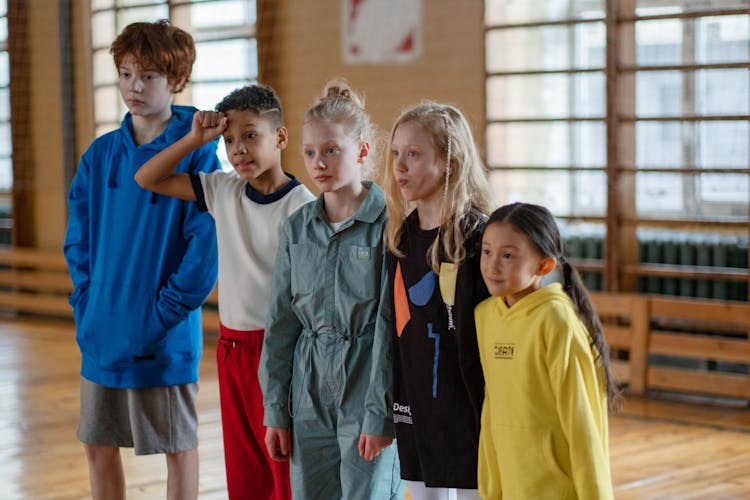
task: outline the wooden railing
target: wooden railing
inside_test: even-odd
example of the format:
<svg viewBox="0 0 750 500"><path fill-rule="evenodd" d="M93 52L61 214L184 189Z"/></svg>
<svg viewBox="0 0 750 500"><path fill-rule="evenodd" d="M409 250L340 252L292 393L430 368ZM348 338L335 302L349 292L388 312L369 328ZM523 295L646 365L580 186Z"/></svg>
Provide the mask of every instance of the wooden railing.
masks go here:
<svg viewBox="0 0 750 500"><path fill-rule="evenodd" d="M676 298L652 295L608 293L593 293L592 297L603 322L605 334L610 345L615 375L620 382L627 385L627 392L634 394L643 394L650 390L678 391L750 399L750 303ZM62 252L0 247L0 311L70 318L73 313L66 300L72 289ZM215 332L218 328L217 294L215 289L203 308L203 322L205 331ZM739 367L735 370L724 370L724 366ZM676 363L664 361L674 358Z"/></svg>
<svg viewBox="0 0 750 500"><path fill-rule="evenodd" d="M202 311L202 320L204 332L218 332L219 328L218 297L217 287L216 286L205 302Z"/></svg>
<svg viewBox="0 0 750 500"><path fill-rule="evenodd" d="M11 313L23 313L72 319L72 311L67 299L73 288L62 252L15 247L0 247L0 310ZM204 331L218 331L217 293L215 289L204 304L203 317Z"/></svg>
<svg viewBox="0 0 750 500"><path fill-rule="evenodd" d="M595 293L592 296L597 311L604 325L605 336L610 348L612 365L615 377L620 384L628 384L629 391L635 394L644 394L646 386L646 377L648 338L648 298L637 294L623 294Z"/></svg>
<svg viewBox="0 0 750 500"><path fill-rule="evenodd" d="M72 317L72 312L66 298L72 292L72 284L68 275L66 262L60 252L47 251L19 248L1 248L0 253L0 308L11 311L55 316Z"/></svg>
<svg viewBox="0 0 750 500"><path fill-rule="evenodd" d="M750 399L750 376L747 371L750 366L750 307L747 303L697 300L681 300L654 297L650 300L649 309L650 330L648 338L648 354L675 357L691 360L699 365L688 369L662 366L650 362L646 374L647 388L695 392ZM723 365L736 366L741 369L734 372L715 369Z"/></svg>
<svg viewBox="0 0 750 500"><path fill-rule="evenodd" d="M746 399L750 399L750 304L742 302L673 298L663 296L596 293L591 295L604 325L604 332L610 346L615 374L620 382L626 384L629 393L641 395L650 390L677 391Z"/></svg>

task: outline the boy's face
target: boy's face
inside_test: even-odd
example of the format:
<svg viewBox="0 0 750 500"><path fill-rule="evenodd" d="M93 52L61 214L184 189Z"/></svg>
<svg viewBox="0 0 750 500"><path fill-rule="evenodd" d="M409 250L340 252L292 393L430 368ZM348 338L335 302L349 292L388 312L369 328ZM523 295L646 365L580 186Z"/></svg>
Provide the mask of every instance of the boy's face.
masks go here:
<svg viewBox="0 0 750 500"><path fill-rule="evenodd" d="M225 113L227 117L227 127L223 134L227 156L239 176L252 184L263 181L267 177L273 177L274 169L280 168L280 157L281 151L286 145L286 129L282 127L278 128L268 119L262 117L253 111L245 110L230 110Z"/></svg>
<svg viewBox="0 0 750 500"><path fill-rule="evenodd" d="M147 118L159 118L169 111L172 100L173 94L166 75L162 74L157 71L139 67L132 55L125 55L118 69L119 77L119 89L122 98L132 115Z"/></svg>

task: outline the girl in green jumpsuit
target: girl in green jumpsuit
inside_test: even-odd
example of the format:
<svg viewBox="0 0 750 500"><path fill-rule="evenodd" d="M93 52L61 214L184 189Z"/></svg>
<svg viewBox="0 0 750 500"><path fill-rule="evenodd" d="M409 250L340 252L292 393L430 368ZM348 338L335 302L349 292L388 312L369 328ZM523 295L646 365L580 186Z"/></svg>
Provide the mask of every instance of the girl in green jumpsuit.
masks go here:
<svg viewBox="0 0 750 500"><path fill-rule="evenodd" d="M259 372L264 399L264 423L268 428L265 441L271 457L282 461L291 456L291 491L295 499L387 499L404 497L393 436L390 343L387 326L391 315L382 231L386 220L384 193L375 183L361 181L362 170L370 156L371 124L358 96L344 84L329 83L322 98L306 112L302 130L302 146L306 169L323 194L291 215L283 226L276 262L266 331Z"/></svg>

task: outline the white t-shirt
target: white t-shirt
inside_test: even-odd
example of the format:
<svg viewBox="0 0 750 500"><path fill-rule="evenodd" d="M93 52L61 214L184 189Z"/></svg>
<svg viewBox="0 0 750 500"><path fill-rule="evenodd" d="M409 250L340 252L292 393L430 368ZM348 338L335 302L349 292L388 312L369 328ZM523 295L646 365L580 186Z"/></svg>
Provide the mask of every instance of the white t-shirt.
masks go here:
<svg viewBox="0 0 750 500"><path fill-rule="evenodd" d="M330 222L328 223L331 228L334 232L338 232L339 229L347 222L352 218L348 218L338 222Z"/></svg>
<svg viewBox="0 0 750 500"><path fill-rule="evenodd" d="M289 184L274 193L267 195L260 194L234 172L216 171L208 174L202 173L192 178L194 190L199 208L208 211L215 220L219 260L218 287L219 314L223 325L234 330L257 330L265 328L266 315L281 227L285 220L300 207L315 198L308 189L292 176Z"/></svg>

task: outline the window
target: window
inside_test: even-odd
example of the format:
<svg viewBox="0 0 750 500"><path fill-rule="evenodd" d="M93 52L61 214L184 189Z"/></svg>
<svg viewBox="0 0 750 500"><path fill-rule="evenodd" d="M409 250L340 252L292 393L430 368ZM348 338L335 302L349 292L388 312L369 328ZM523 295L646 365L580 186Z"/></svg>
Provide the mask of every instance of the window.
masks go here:
<svg viewBox="0 0 750 500"><path fill-rule="evenodd" d="M675 280L702 277L697 266L715 266L714 271L703 271L711 289L738 289L738 297L714 296L747 300L747 246L750 198L750 2L746 0L549 0L545 2L486 1L486 35L487 102L486 155L492 183L501 202L520 201L544 204L558 216L569 250L583 252L577 256L600 261L584 261L583 269L604 276L607 290L671 293L674 288L684 288L687 295L705 296ZM690 245L724 240L701 261L681 256L702 253ZM669 257L670 252L651 243L670 241L677 257ZM716 257L727 252L738 258L726 260ZM669 282L671 289L656 289Z"/></svg>
<svg viewBox="0 0 750 500"><path fill-rule="evenodd" d="M13 185L12 145L10 115L10 68L8 48L8 9L6 0L0 0L0 243L9 243L12 214L11 192Z"/></svg>
<svg viewBox="0 0 750 500"><path fill-rule="evenodd" d="M560 0L543 2L486 2L487 128L486 132L487 162L491 169L490 178L499 200L536 202L545 205L557 215L566 217L585 216L604 217L606 210L605 42L604 7L602 0Z"/></svg>
<svg viewBox="0 0 750 500"><path fill-rule="evenodd" d="M168 19L177 26L191 33L196 45L196 59L191 77L191 84L181 93L176 96L176 103L189 103L200 109L213 109L219 100L233 89L257 80L258 64L256 33L256 6L254 1L240 0L145 1L141 0L92 0L92 29L93 67L96 131L97 135L116 128L127 110L119 95L117 84L117 72L109 52L110 45L119 32L130 23L140 21L152 22L161 19ZM225 168L229 165L223 145L219 146L218 151Z"/></svg>
<svg viewBox="0 0 750 500"><path fill-rule="evenodd" d="M635 156L623 167L636 171L636 206L639 217L704 218L747 221L750 193L746 175L750 162L749 139L750 91L748 65L750 58L750 27L747 14L716 11L705 14L686 17L681 5L653 7L641 1L636 9L636 15L623 25L634 27L634 50L623 51L622 94L624 103L622 132L635 138Z"/></svg>

